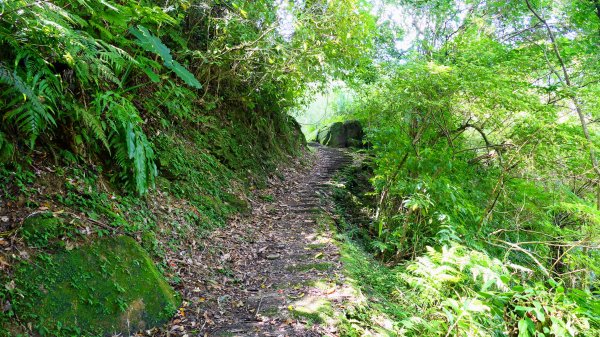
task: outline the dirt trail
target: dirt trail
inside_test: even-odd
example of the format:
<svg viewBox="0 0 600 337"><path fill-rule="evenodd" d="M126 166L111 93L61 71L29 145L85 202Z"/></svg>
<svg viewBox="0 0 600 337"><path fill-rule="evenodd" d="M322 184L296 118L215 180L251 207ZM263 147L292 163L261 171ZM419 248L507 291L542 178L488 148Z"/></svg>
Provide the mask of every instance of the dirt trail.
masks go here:
<svg viewBox="0 0 600 337"><path fill-rule="evenodd" d="M235 219L226 227L215 232L207 239L203 249L201 243L180 254L176 261L182 282L178 290L183 294L184 306L168 328L158 334L167 336L335 336L335 327L319 314L340 305L348 295L344 285L338 249L332 240L331 225L319 219L319 214L331 213L331 200L327 195L327 186L337 170L351 162L351 158L341 150L311 144L316 150L311 165L299 171L291 169L283 173L283 178L265 191L266 201L253 203L252 214Z"/></svg>

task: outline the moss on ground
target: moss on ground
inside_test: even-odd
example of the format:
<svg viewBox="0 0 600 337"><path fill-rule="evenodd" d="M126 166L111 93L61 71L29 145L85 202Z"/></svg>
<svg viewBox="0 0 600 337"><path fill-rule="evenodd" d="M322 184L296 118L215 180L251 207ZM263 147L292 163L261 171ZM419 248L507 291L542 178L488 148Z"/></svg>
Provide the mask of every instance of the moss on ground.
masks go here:
<svg viewBox="0 0 600 337"><path fill-rule="evenodd" d="M306 247L311 250L320 250L325 248L326 246L327 248L327 244L323 243L318 243L314 244L307 244Z"/></svg>
<svg viewBox="0 0 600 337"><path fill-rule="evenodd" d="M42 213L25 219L21 228L21 235L27 244L34 247L45 247L53 240L64 234L66 230L66 226L60 218L54 217L52 213L48 212L49 213Z"/></svg>
<svg viewBox="0 0 600 337"><path fill-rule="evenodd" d="M15 272L16 287L23 293L15 303L15 312L24 320L31 321L41 335L102 335L119 334L128 335L140 329L147 329L164 323L172 316L179 304L179 299L155 267L148 255L132 238L124 236L113 238L105 238L87 246L53 254L40 254L30 263L21 265Z"/></svg>
<svg viewBox="0 0 600 337"><path fill-rule="evenodd" d="M328 262L324 262L322 263L311 263L292 266L287 267L288 272L289 271L301 271L299 272L306 271L314 270L321 271L325 271L329 270L332 266L332 264Z"/></svg>
<svg viewBox="0 0 600 337"><path fill-rule="evenodd" d="M324 299L311 297L307 297L302 300L298 301L292 306L289 309L292 316L297 319L307 319L313 323L323 323L328 320L334 315L333 310L330 302Z"/></svg>

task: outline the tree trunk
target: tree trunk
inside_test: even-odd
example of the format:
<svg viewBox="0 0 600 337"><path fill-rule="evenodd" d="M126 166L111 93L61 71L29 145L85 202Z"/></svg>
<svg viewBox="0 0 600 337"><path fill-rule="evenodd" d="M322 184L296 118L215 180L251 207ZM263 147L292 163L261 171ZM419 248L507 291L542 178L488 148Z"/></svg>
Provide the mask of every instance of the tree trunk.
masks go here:
<svg viewBox="0 0 600 337"><path fill-rule="evenodd" d="M563 73L562 84L568 89L569 95L580 121L581 127L588 146L590 159L593 169L597 176L598 182L597 184L600 186L600 167L596 155L594 145L591 139L588 128L588 124L586 120L579 101L576 94L572 91L573 87L566 65L562 57L553 32L547 21L538 14L532 6L529 0L525 0L528 8L532 13L545 27L555 55L559 63ZM600 16L600 7L598 7L600 0L594 0L597 7L599 18ZM600 210L600 193L597 202L597 206Z"/></svg>

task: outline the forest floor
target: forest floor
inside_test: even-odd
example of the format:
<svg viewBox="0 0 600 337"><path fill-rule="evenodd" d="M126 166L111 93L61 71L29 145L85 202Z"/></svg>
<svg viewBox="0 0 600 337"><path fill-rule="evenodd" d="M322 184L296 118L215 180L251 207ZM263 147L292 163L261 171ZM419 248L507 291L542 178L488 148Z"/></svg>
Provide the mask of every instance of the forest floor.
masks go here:
<svg viewBox="0 0 600 337"><path fill-rule="evenodd" d="M252 213L233 218L226 227L215 231L203 240L170 259L181 281L177 287L183 298L183 304L175 318L163 329L145 332L150 335L161 336L337 336L334 312L339 312L356 294L344 277L340 260L340 250L334 238L335 225L332 199L329 195L329 186L337 170L351 163L352 158L342 150L312 145L313 151L306 157L310 164L287 169L271 182L268 188L260 191L260 197L252 202Z"/></svg>

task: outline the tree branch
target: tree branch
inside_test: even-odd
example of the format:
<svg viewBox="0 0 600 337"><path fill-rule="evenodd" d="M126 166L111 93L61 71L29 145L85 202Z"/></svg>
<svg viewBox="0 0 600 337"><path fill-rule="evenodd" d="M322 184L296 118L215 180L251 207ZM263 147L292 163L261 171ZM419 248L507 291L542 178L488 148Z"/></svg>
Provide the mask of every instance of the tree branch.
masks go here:
<svg viewBox="0 0 600 337"><path fill-rule="evenodd" d="M574 106L579 118L583 133L587 141L589 148L589 154L592 165L596 174L600 177L600 169L596 155L593 142L590 136L586 119L581 107L581 105L575 93L570 91L573 87L567 67L561 54L553 31L547 22L532 6L529 0L525 0L527 7L532 13L543 25L546 29L549 38L555 55L559 63L563 73L564 85L568 89L569 96ZM598 190L597 207L600 210L600 184L597 185ZM595 0L597 4L599 0Z"/></svg>

